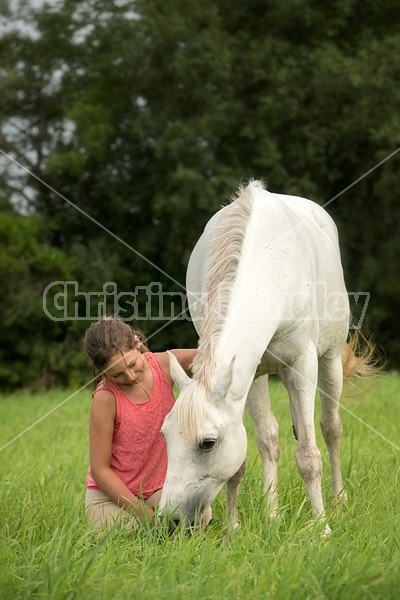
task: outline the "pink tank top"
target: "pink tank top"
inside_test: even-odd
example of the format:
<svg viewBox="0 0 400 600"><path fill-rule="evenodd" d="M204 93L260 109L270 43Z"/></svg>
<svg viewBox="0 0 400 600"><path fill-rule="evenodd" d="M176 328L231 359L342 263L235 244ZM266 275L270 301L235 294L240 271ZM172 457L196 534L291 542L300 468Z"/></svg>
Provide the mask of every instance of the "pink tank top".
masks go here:
<svg viewBox="0 0 400 600"><path fill-rule="evenodd" d="M112 453L110 465L112 469L135 495L146 499L163 486L166 474L167 464L167 455L165 442L160 430L166 416L171 410L175 401L172 388L154 355L149 352L145 354L153 374L154 383L150 398L145 404L135 404L123 391L119 385L110 380L102 380L97 387L93 395L100 390L106 389L114 394L116 401L116 416L114 428L112 447ZM90 488L99 489L89 469L85 485Z"/></svg>

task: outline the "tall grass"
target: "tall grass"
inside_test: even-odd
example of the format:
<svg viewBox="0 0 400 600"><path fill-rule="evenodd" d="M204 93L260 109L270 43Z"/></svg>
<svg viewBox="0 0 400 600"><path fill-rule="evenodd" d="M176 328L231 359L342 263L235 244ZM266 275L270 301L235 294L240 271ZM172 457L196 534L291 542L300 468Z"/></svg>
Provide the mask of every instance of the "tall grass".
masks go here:
<svg viewBox="0 0 400 600"><path fill-rule="evenodd" d="M324 463L323 488L333 534L321 541L320 527L311 521L308 500L294 461L296 445L292 432L287 397L279 381L272 381L273 408L280 424L281 459L280 464L280 519L272 524L266 517L266 507L262 492L262 465L256 449L252 424L246 417L249 438L248 470L241 488L240 503L241 530L228 538L224 514L224 491L213 504L214 522L204 531L188 536L181 531L169 538L152 526L144 526L135 534L123 532L117 526L107 534L95 535L86 525L84 511L84 483L88 460L87 433L90 391L80 392L0 452L1 488L0 598L109 599L217 599L268 598L389 599L398 597L400 588L400 548L399 451L392 444L399 446L399 406L400 376L387 374L381 377L373 388L362 396L343 400L344 437L342 447L344 477L349 498L348 511L337 511L329 498L329 472L326 448L318 435ZM0 447L5 444L72 393L60 391L41 395L13 395L0 398Z"/></svg>

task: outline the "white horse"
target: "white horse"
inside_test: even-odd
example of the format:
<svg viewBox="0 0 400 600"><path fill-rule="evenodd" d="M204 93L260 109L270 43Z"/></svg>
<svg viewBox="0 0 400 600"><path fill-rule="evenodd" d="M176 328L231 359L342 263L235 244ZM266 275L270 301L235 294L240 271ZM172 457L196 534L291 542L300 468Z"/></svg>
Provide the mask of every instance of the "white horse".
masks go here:
<svg viewBox="0 0 400 600"><path fill-rule="evenodd" d="M208 223L190 258L187 275L187 287L190 310L194 324L200 335L197 356L193 364L193 380L188 377L171 354L172 375L182 392L162 428L168 451L168 468L160 505L161 513L168 513L175 522L184 519L187 525L192 524L213 501L223 485L227 483L227 514L232 526L236 525L238 488L244 472L247 442L242 413L246 407L255 423L257 444L262 457L264 470L264 490L268 496L270 516L276 516L278 505L278 425L271 409L268 388L268 374L278 373L288 392L294 431L298 441L296 456L297 466L307 488L315 519L325 519L324 506L321 488L322 463L316 440L314 424L314 399L318 386L322 403L321 428L329 451L333 494L345 501L340 463L339 448L342 431L339 408L343 376L342 355L349 329L349 304L342 271L336 226L324 209L304 198L268 193L260 182L253 181L245 188L240 188L234 201L220 210ZM325 521L325 533L331 531ZM348 353L354 355L347 343Z"/></svg>

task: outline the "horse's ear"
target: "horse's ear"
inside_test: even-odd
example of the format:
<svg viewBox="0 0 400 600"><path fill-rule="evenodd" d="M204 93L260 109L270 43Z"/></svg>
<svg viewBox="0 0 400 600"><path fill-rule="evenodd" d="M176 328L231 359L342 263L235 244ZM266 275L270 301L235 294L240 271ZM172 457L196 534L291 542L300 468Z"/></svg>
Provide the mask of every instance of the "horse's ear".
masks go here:
<svg viewBox="0 0 400 600"><path fill-rule="evenodd" d="M223 374L220 378L218 382L219 392L222 396L222 397L226 397L227 393L232 382L234 367L235 362L236 358L236 355L234 355L229 365Z"/></svg>
<svg viewBox="0 0 400 600"><path fill-rule="evenodd" d="M179 390L181 391L187 387L190 383L191 379L186 373L182 367L179 363L175 355L172 352L168 351L167 352L169 358L170 368L170 372L171 376Z"/></svg>

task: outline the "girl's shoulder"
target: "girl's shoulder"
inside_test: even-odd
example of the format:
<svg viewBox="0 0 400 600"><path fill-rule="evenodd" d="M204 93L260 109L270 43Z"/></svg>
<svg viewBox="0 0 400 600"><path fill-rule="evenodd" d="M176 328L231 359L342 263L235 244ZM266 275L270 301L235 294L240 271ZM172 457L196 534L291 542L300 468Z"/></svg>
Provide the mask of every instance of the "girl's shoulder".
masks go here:
<svg viewBox="0 0 400 600"><path fill-rule="evenodd" d="M105 382L100 382L93 393L92 398L93 402L100 403L106 405L110 405L115 406L116 398L116 394L112 387Z"/></svg>
<svg viewBox="0 0 400 600"><path fill-rule="evenodd" d="M102 418L109 418L113 420L116 418L118 412L117 407L116 397L114 393L107 387L102 387L98 386L92 396L91 419L96 418L96 415Z"/></svg>
<svg viewBox="0 0 400 600"><path fill-rule="evenodd" d="M92 398L103 392L107 394L114 394L114 392L112 389L112 385L109 385L108 381L103 379L97 384L97 385L93 393L92 394Z"/></svg>

